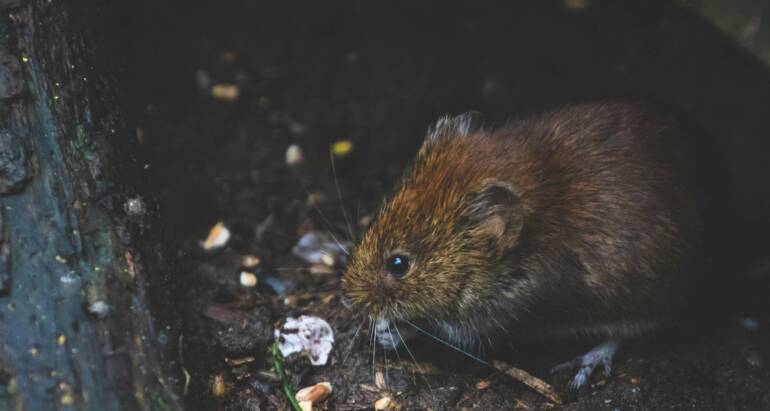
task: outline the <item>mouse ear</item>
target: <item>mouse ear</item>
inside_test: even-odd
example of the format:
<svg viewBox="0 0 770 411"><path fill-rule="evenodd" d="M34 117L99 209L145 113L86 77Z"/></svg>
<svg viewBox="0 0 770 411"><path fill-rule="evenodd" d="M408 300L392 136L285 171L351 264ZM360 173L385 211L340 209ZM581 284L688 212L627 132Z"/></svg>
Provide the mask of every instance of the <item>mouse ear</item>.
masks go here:
<svg viewBox="0 0 770 411"><path fill-rule="evenodd" d="M482 128L482 116L480 112L471 111L452 117L447 115L443 116L433 125L429 127L425 141L425 143L433 142L443 138L454 137L459 137L466 136Z"/></svg>
<svg viewBox="0 0 770 411"><path fill-rule="evenodd" d="M516 245L523 225L524 217L523 203L511 184L494 179L488 179L483 182L480 190L469 195L466 205L465 220L468 229L483 236L487 236L494 240L500 252Z"/></svg>

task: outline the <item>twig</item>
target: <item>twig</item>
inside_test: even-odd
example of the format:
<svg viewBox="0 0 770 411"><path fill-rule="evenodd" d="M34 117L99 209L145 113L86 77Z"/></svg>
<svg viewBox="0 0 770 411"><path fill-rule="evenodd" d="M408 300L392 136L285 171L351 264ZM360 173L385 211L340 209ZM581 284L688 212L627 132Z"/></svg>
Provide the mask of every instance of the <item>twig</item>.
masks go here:
<svg viewBox="0 0 770 411"><path fill-rule="evenodd" d="M295 397L293 390L290 383L287 378L283 368L281 357L278 347L278 342L274 341L272 348L272 354L274 362L274 366L277 374L281 380L283 391L285 395L289 401L292 407L296 411L302 411Z"/></svg>
<svg viewBox="0 0 770 411"><path fill-rule="evenodd" d="M551 386L551 385L521 369L511 366L503 361L494 361L493 366L500 371L529 387L550 401L556 404L562 404L563 402Z"/></svg>

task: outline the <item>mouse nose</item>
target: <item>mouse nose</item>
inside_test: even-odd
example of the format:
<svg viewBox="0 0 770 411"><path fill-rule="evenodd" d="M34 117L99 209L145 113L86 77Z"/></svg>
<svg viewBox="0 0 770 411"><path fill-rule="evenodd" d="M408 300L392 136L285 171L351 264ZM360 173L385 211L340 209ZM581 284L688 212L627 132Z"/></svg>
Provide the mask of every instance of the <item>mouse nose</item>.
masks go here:
<svg viewBox="0 0 770 411"><path fill-rule="evenodd" d="M342 283L342 287L344 291L344 297L343 304L347 306L352 306L352 309L361 311L371 316L378 317L384 312L393 300L395 292L394 285L395 279L386 273L361 270L350 270L343 276Z"/></svg>

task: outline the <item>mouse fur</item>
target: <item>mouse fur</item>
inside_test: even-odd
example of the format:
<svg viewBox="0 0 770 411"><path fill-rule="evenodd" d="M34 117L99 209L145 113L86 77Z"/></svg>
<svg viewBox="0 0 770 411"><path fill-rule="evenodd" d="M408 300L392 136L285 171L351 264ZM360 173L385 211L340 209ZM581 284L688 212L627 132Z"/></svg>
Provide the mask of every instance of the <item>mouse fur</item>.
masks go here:
<svg viewBox="0 0 770 411"><path fill-rule="evenodd" d="M354 250L341 284L352 305L385 326L406 320L436 332L453 343L466 347L493 342L501 335L526 338L538 336L586 335L607 338L639 335L685 316L705 269L703 236L705 220L692 138L674 119L640 103L599 102L574 105L515 121L496 129L481 128L473 115L441 118L430 131L392 198L384 205ZM389 274L386 259L395 254L407 256L411 264L403 277Z"/></svg>

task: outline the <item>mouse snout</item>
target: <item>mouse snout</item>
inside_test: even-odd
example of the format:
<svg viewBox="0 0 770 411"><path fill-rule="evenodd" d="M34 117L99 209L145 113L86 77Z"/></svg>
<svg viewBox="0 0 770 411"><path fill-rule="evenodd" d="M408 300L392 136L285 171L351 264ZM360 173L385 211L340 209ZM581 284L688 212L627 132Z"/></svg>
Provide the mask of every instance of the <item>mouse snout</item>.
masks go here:
<svg viewBox="0 0 770 411"><path fill-rule="evenodd" d="M372 318L386 318L392 316L389 309L392 308L396 292L392 279L386 275L368 274L364 276L359 276L352 273L347 273L343 278L343 288L346 298L353 310L360 310L367 314Z"/></svg>

